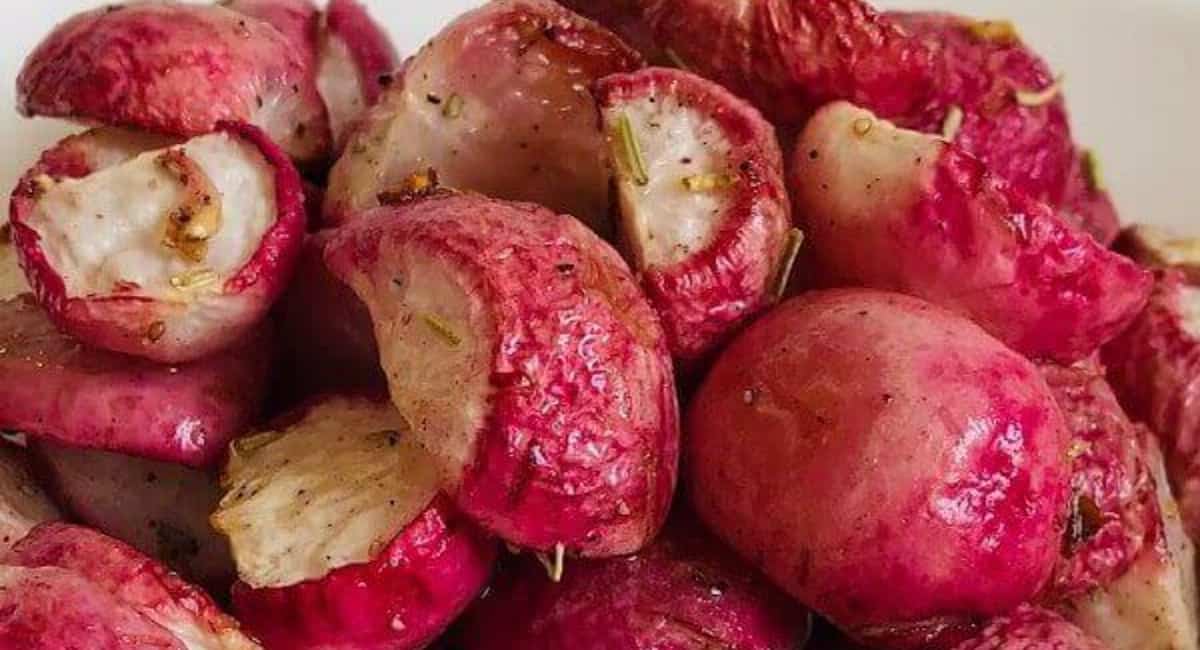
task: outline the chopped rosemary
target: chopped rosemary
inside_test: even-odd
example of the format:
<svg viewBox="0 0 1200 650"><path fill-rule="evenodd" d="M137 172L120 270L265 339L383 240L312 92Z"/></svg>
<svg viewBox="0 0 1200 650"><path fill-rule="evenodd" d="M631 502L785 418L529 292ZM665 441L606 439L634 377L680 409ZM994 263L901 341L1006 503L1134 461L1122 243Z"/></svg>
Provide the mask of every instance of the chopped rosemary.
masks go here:
<svg viewBox="0 0 1200 650"><path fill-rule="evenodd" d="M1101 163L1097 155L1094 150L1088 149L1083 152L1082 157L1083 172L1089 188L1093 192L1101 192L1107 189L1104 179Z"/></svg>
<svg viewBox="0 0 1200 650"><path fill-rule="evenodd" d="M856 134L860 136L865 136L870 133L874 125L873 119L865 118L859 118L854 121L853 128Z"/></svg>
<svg viewBox="0 0 1200 650"><path fill-rule="evenodd" d="M551 582L557 583L561 582L565 569L565 546L561 543L556 543L554 551L554 556L552 560L541 553L536 554L537 559L544 567Z"/></svg>
<svg viewBox="0 0 1200 650"><path fill-rule="evenodd" d="M726 173L719 174L700 174L687 176L682 179L682 183L685 189L692 192L706 192L730 187L736 184L738 180L736 176Z"/></svg>
<svg viewBox="0 0 1200 650"><path fill-rule="evenodd" d="M1061 92L1063 81L1063 76L1058 76L1051 85L1041 90L1016 90L1015 95L1016 100L1021 106L1030 107L1039 107L1048 104L1056 99Z"/></svg>
<svg viewBox="0 0 1200 650"><path fill-rule="evenodd" d="M217 273L208 269L195 269L170 278L170 283L172 287L178 290L197 290L214 284L218 279Z"/></svg>
<svg viewBox="0 0 1200 650"><path fill-rule="evenodd" d="M681 57L672 49L668 48L664 50L664 54L667 58L675 67L689 72L691 69Z"/></svg>
<svg viewBox="0 0 1200 650"><path fill-rule="evenodd" d="M1008 20L982 20L971 22L967 27L972 36L981 41L999 44L1012 44L1019 40L1019 34L1014 24Z"/></svg>
<svg viewBox="0 0 1200 650"><path fill-rule="evenodd" d="M961 129L964 121L964 113L961 107L957 105L951 105L948 110L942 125L942 138L953 143Z"/></svg>
<svg viewBox="0 0 1200 650"><path fill-rule="evenodd" d="M783 299L792 274L793 269L804 240L804 232L797 228L793 228L788 234L783 259L777 275L774 280L772 291L773 302L779 302Z"/></svg>
<svg viewBox="0 0 1200 650"><path fill-rule="evenodd" d="M616 131L617 143L620 147L619 156L623 165L635 184L642 186L649 184L649 176L643 155L628 115L622 113L617 120Z"/></svg>
<svg viewBox="0 0 1200 650"><path fill-rule="evenodd" d="M420 315L421 320L442 339L451 346L456 347L462 343L462 338L444 321L439 317L433 314L427 313Z"/></svg>
<svg viewBox="0 0 1200 650"><path fill-rule="evenodd" d="M459 94L452 94L446 102L443 108L442 113L445 118L456 119L462 115L464 109L465 103L464 99Z"/></svg>

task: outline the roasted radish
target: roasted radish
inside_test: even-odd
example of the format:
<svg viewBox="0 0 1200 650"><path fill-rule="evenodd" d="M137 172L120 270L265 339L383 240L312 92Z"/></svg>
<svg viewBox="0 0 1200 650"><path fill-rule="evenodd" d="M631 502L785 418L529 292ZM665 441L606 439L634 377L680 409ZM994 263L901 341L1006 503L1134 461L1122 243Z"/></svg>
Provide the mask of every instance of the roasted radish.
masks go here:
<svg viewBox="0 0 1200 650"><path fill-rule="evenodd" d="M801 238L797 231L790 231L790 210L783 177L783 163L772 127L751 106L714 84L687 72L652 67L635 73L605 77L595 90L608 136L620 205L620 239L626 244L647 295L662 320L673 356L691 361L707 355L750 318L780 297Z"/></svg>
<svg viewBox="0 0 1200 650"><path fill-rule="evenodd" d="M292 416L275 431L257 434L235 442L222 481L225 493L212 522L229 537L241 582L234 587L234 604L241 621L270 648L343 648L356 650L420 648L442 632L482 589L491 573L496 544L455 513L438 493L437 476L431 459L413 440L403 419L390 404L362 398L328 397L315 402Z"/></svg>
<svg viewBox="0 0 1200 650"><path fill-rule="evenodd" d="M376 206L392 197L422 191L434 177L444 185L509 199L533 201L580 218L603 234L609 234L609 183L604 136L599 127L590 87L597 78L640 67L641 58L610 32L548 0L500 0L466 14L448 26L407 63L402 74L369 113L331 173L325 213L331 223L344 223L359 211Z"/></svg>
<svg viewBox="0 0 1200 650"><path fill-rule="evenodd" d="M1092 637L1059 616L1047 610L1026 605L1011 613L993 620L975 637L956 646L953 650L1116 650ZM1176 646L1143 646L1147 649L1152 647L1171 648Z"/></svg>
<svg viewBox="0 0 1200 650"><path fill-rule="evenodd" d="M566 648L585 650L675 648L737 648L741 650L787 650L802 647L809 629L809 615L694 524L677 515L652 544L634 556L571 563L554 582L546 574L546 568L529 557L518 561L497 580L464 620L460 645L466 650L555 650Z"/></svg>
<svg viewBox="0 0 1200 650"><path fill-rule="evenodd" d="M200 467L211 465L223 456L227 442L244 431L258 414L266 388L271 358L271 338L264 332L254 334L241 345L203 361L175 366L160 365L132 357L90 349L57 331L30 295L0 303L0 429L12 429L72 446L101 449Z"/></svg>
<svg viewBox="0 0 1200 650"><path fill-rule="evenodd" d="M302 243L305 221L303 191L296 169L258 128L225 123L220 130L174 147L138 152L142 139L129 146L127 159L112 154L120 149L107 145L112 135L96 132L66 139L25 175L14 192L11 214L14 241L31 286L57 326L86 344L167 363L190 362L214 354L242 339L264 316L289 280ZM104 154L87 151L93 146L106 148Z"/></svg>
<svg viewBox="0 0 1200 650"><path fill-rule="evenodd" d="M24 537L32 528L41 523L59 518L59 511L37 482L31 469L27 451L0 441L0 553L5 552L17 541Z"/></svg>
<svg viewBox="0 0 1200 650"><path fill-rule="evenodd" d="M292 157L307 162L327 158L332 143L328 118L304 50L273 26L221 6L162 2L145 2L126 5L115 5L81 13L58 25L27 58L17 80L18 108L26 116L48 116L137 129L179 137L193 137L212 131L220 121L231 120L257 124Z"/></svg>
<svg viewBox="0 0 1200 650"><path fill-rule="evenodd" d="M207 518L215 509L221 495L216 479L208 473L177 464L143 459L116 453L74 448L35 439L30 442L39 476L55 499L72 518L132 546L141 552L156 559L188 580L215 590L226 589L233 580L234 571L227 541L211 527Z"/></svg>
<svg viewBox="0 0 1200 650"><path fill-rule="evenodd" d="M796 147L792 183L794 207L804 222L809 252L823 284L837 286L867 286L911 293L968 316L996 337L1026 355L1068 362L1084 358L1121 332L1144 306L1152 282L1148 273L1067 224L1050 209L992 174L979 160L938 138L898 128L868 112L842 102L823 108L807 126Z"/></svg>
<svg viewBox="0 0 1200 650"><path fill-rule="evenodd" d="M915 298L866 290L811 292L782 304L751 325L725 350L690 405L687 444L688 492L699 514L711 529L792 595L869 645L900 648L935 647L980 618L1001 615L1037 595L1047 583L1059 554L1070 475L1064 461L1070 440L1054 398L1035 366L962 317Z"/></svg>
<svg viewBox="0 0 1200 650"><path fill-rule="evenodd" d="M394 81L392 76L400 65L399 56L383 28L377 24L357 0L331 0L323 18L323 24L320 36L317 83L328 110L338 152L365 111L379 100L385 87Z"/></svg>
<svg viewBox="0 0 1200 650"><path fill-rule="evenodd" d="M650 541L666 516L675 483L678 446L677 406L670 360L659 323L620 256L579 221L532 205L508 203L472 195L442 195L369 212L335 232L325 254L331 270L350 285L370 309L393 401L438 462L446 489L464 513L513 545L541 552L599 557L634 552Z"/></svg>

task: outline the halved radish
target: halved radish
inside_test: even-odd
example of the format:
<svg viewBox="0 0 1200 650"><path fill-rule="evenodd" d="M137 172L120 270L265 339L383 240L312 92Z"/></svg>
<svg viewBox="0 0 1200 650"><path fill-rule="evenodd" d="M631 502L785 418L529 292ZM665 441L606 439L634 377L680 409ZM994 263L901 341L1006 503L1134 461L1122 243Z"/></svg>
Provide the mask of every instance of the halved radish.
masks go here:
<svg viewBox="0 0 1200 650"><path fill-rule="evenodd" d="M677 405L670 362L659 323L619 255L578 221L529 204L514 204L472 195L441 195L368 212L336 231L325 251L331 270L351 286L370 309L394 403L439 464L447 490L461 509L490 531L519 547L596 557L635 552L653 537L666 515L675 484L679 436Z"/></svg>
<svg viewBox="0 0 1200 650"><path fill-rule="evenodd" d="M225 124L217 131L177 146L140 153L145 139L112 147L113 134L102 131L66 139L26 174L13 194L11 215L14 239L30 284L58 327L89 345L169 363L201 359L234 344L259 322L289 281L305 228L302 185L295 167L261 131L248 125Z"/></svg>
<svg viewBox="0 0 1200 650"><path fill-rule="evenodd" d="M0 552L6 551L38 524L60 518L58 510L34 477L27 452L18 447L0 441Z"/></svg>
<svg viewBox="0 0 1200 650"><path fill-rule="evenodd" d="M417 648L441 633L483 587L490 573L497 546L457 515L438 496L437 474L430 457L413 440L403 419L389 403L362 398L326 397L295 413L276 431L257 434L235 442L223 479L225 494L212 520L229 537L241 581L234 588L234 603L241 620L270 647Z"/></svg>
<svg viewBox="0 0 1200 650"><path fill-rule="evenodd" d="M543 567L530 558L514 562L514 566L501 573L490 589L463 620L460 645L466 650L558 650L566 648L596 650L611 648L781 650L805 647L810 625L810 615L686 516L674 515L662 534L651 545L632 556L571 563L557 583L548 580Z"/></svg>
<svg viewBox="0 0 1200 650"><path fill-rule="evenodd" d="M360 211L380 205L382 198L410 187L415 176L436 175L445 186L508 199L533 201L576 216L606 235L609 231L609 180L603 135L596 120L596 104L589 91L593 81L608 74L633 70L641 65L641 58L612 33L549 0L499 0L465 14L444 29L407 63L401 76L383 94L378 105L369 112L332 171L325 213L330 223L343 223Z"/></svg>
<svg viewBox="0 0 1200 650"><path fill-rule="evenodd" d="M1121 332L1145 305L1151 282L1149 275L1126 258L1109 251L1055 214L1052 210L991 173L979 160L937 137L901 129L863 109L841 102L824 107L810 122L795 147L791 185L796 212L804 221L809 251L825 285L862 286L906 292L966 314L1003 342L1029 356L1070 362L1084 358Z"/></svg>
<svg viewBox="0 0 1200 650"><path fill-rule="evenodd" d="M304 162L326 159L332 145L328 118L304 51L276 28L224 7L167 2L147 2L106 7L79 14L58 25L27 58L17 82L19 108L24 115L59 117L94 124L129 127L179 137L192 137L212 131L220 121L232 120L257 124L292 157Z"/></svg>
<svg viewBox="0 0 1200 650"><path fill-rule="evenodd" d="M605 77L595 89L608 139L620 202L620 231L649 299L661 317L673 356L691 361L704 357L759 311L773 303L782 293L799 240L799 231L790 234L790 208L784 183L782 158L772 127L748 104L713 83L686 72L653 67L634 73Z"/></svg>
<svg viewBox="0 0 1200 650"><path fill-rule="evenodd" d="M138 358L90 349L57 331L31 295L0 303L0 429L16 430L73 446L103 449L194 466L209 466L223 456L227 442L241 433L258 414L267 385L273 343L265 331L256 332L241 345L202 361L178 366L159 365Z"/></svg>
<svg viewBox="0 0 1200 650"><path fill-rule="evenodd" d="M223 613L203 591L185 582L156 562L121 542L89 529L67 524L47 523L36 527L10 551L0 558L0 564L16 567L62 569L73 573L112 595L148 620L169 632L188 650L250 650L260 647L240 631L237 621Z"/></svg>
<svg viewBox="0 0 1200 650"><path fill-rule="evenodd" d="M145 554L158 560L187 579L207 588L223 590L232 582L234 571L227 541L210 526L208 519L222 496L216 479L205 472L177 464L138 458L122 454L69 447L33 438L30 443L39 475L56 500L74 519L128 544Z"/></svg>
<svg viewBox="0 0 1200 650"><path fill-rule="evenodd" d="M385 87L393 81L391 75L400 67L400 58L384 29L373 20L363 5L355 0L331 0L324 15L319 43L319 60L317 72L317 84L328 109L337 152L342 147L366 110L378 101Z"/></svg>

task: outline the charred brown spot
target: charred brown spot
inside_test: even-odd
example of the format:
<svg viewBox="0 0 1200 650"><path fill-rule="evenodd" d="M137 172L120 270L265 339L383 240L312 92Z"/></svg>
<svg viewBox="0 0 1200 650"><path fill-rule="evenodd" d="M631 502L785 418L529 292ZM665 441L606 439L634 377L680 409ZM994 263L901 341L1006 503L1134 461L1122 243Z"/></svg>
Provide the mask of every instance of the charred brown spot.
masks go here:
<svg viewBox="0 0 1200 650"><path fill-rule="evenodd" d="M160 155L155 162L184 186L185 193L181 202L167 213L163 246L178 251L181 257L190 262L201 262L208 253L208 242L220 229L222 220L220 204L215 187L205 172L182 149L171 149Z"/></svg>
<svg viewBox="0 0 1200 650"><path fill-rule="evenodd" d="M147 328L146 337L150 342L157 342L162 339L166 332L166 324L162 321L155 321Z"/></svg>
<svg viewBox="0 0 1200 650"><path fill-rule="evenodd" d="M1080 494L1073 500L1064 541L1064 552L1070 554L1093 537L1104 527L1104 516L1098 505L1089 495Z"/></svg>
<svg viewBox="0 0 1200 650"><path fill-rule="evenodd" d="M377 199L381 205L391 206L402 205L437 193L441 190L436 169L431 167L423 171L411 174L402 181L398 186L385 190L377 195Z"/></svg>

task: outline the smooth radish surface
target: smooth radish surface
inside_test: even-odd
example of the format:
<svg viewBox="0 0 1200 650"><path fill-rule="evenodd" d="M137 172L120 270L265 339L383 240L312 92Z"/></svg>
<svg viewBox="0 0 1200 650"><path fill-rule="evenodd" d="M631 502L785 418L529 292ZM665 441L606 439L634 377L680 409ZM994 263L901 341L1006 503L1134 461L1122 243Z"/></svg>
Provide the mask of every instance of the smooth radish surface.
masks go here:
<svg viewBox="0 0 1200 650"><path fill-rule="evenodd" d="M174 463L149 460L116 453L74 448L35 439L29 441L37 475L58 504L74 519L128 544L162 563L188 580L213 591L227 588L234 576L234 568L227 541L210 526L208 519L221 497L216 478L209 473Z"/></svg>
<svg viewBox="0 0 1200 650"><path fill-rule="evenodd" d="M1107 250L1066 222L1050 208L997 177L984 164L960 148L935 137L899 128L858 107L842 102L824 107L809 123L796 144L791 182L796 211L803 223L817 284L828 286L866 286L914 294L968 316L1005 343L1028 356L1070 362L1086 357L1122 331L1144 306L1152 282L1148 274L1126 258Z"/></svg>
<svg viewBox="0 0 1200 650"><path fill-rule="evenodd" d="M809 633L809 616L799 605L794 604L684 515L675 515L664 531L652 544L634 556L570 563L557 584L547 579L545 568L530 557L512 562L465 618L457 641L467 650L498 650L512 648L530 650L630 648L640 650L684 650L690 648L737 648L745 650L788 650L802 646Z"/></svg>
<svg viewBox="0 0 1200 650"><path fill-rule="evenodd" d="M224 455L227 442L244 431L258 415L267 387L273 340L267 331L255 332L236 347L202 361L174 366L159 365L142 359L91 349L57 331L42 309L27 295L0 303L0 427L74 446L107 450L198 467L210 467Z"/></svg>
<svg viewBox="0 0 1200 650"><path fill-rule="evenodd" d="M332 271L349 284L369 307L394 403L438 462L446 488L463 512L505 540L520 547L596 557L633 552L645 544L664 521L674 488L678 448L677 405L670 362L660 324L617 253L577 220L528 204L514 204L473 195L445 194L370 211L338 230L327 246L326 259Z"/></svg>
<svg viewBox="0 0 1200 650"><path fill-rule="evenodd" d="M59 510L46 494L32 472L28 452L16 446L4 442L0 447L0 552L5 552L39 523L60 518Z"/></svg>
<svg viewBox="0 0 1200 650"><path fill-rule="evenodd" d="M14 191L11 213L14 240L29 282L59 327L90 345L168 363L191 361L216 353L242 337L262 319L289 280L302 243L305 220L301 182L294 167L261 131L248 125L223 124L219 131L171 148L140 153L137 148L145 139L133 140L123 149L111 143L122 134L96 131L67 139L45 154Z"/></svg>
<svg viewBox="0 0 1200 650"><path fill-rule="evenodd" d="M356 212L380 205L380 195L404 191L413 185L413 178L433 171L443 185L506 199L533 201L580 218L605 236L612 233L609 217L609 179L604 138L596 118L596 104L588 88L601 76L640 68L641 58L612 33L548 0L501 0L464 14L446 27L405 65L404 70L370 111L331 173L325 216L334 225L351 219Z"/></svg>
<svg viewBox="0 0 1200 650"><path fill-rule="evenodd" d="M749 319L779 297L797 246L800 233L791 233L790 207L784 183L782 157L772 127L749 105L711 82L679 70L648 68L638 72L604 77L595 89L608 139L620 210L619 230L648 297L661 317L673 356L691 361L707 355Z"/></svg>
<svg viewBox="0 0 1200 650"><path fill-rule="evenodd" d="M1070 438L1059 410L1035 366L962 317L915 298L867 290L812 292L781 304L749 327L726 349L693 400L688 415L686 478L692 504L711 529L792 595L854 635L886 647L925 647L982 617L1002 614L1039 593L1049 579L1060 549L1070 476L1064 460Z"/></svg>
<svg viewBox="0 0 1200 650"><path fill-rule="evenodd" d="M146 2L82 12L59 24L28 56L17 80L19 110L25 115L67 118L87 123L126 127L180 137L192 137L211 131L222 121L232 120L257 124L294 159L313 162L328 156L332 141L326 110L318 92L306 51L272 26L221 6L162 2ZM128 56L129 48L134 48L138 56Z"/></svg>

